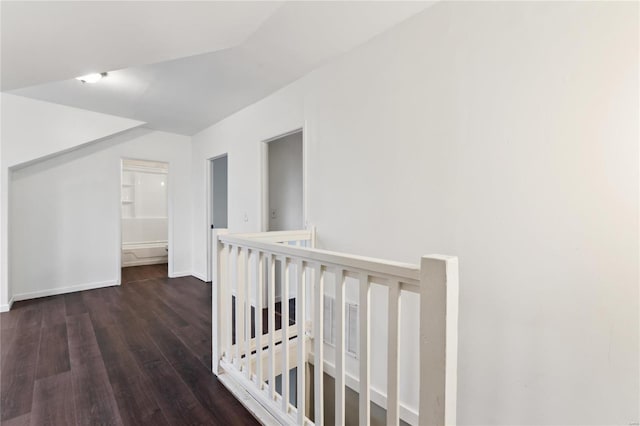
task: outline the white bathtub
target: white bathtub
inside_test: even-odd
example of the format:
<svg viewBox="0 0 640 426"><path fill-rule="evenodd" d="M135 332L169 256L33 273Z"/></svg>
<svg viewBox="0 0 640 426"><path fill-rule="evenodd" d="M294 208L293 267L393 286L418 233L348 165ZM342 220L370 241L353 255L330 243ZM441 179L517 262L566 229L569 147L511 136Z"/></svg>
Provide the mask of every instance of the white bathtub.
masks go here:
<svg viewBox="0 0 640 426"><path fill-rule="evenodd" d="M151 241L153 242L131 243L123 243L122 248L122 266L125 267L131 266L146 265L167 263L168 259L167 245L167 241Z"/></svg>

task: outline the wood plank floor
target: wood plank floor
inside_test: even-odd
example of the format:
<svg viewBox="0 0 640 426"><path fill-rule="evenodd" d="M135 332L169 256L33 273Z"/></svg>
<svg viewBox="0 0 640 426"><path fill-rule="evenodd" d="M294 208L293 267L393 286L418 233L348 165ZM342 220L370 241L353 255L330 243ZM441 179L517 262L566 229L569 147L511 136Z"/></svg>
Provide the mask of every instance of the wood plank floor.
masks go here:
<svg viewBox="0 0 640 426"><path fill-rule="evenodd" d="M166 264L123 269L121 286L105 288L14 303L12 311L0 314L0 424L7 425L252 425L259 424L211 373L211 287L192 277L166 279Z"/></svg>

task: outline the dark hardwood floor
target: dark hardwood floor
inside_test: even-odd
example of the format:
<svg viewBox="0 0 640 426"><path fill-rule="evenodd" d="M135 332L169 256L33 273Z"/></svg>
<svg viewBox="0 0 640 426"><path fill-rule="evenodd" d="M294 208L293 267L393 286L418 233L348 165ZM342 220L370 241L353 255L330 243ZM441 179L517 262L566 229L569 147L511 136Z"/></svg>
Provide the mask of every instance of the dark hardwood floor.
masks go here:
<svg viewBox="0 0 640 426"><path fill-rule="evenodd" d="M155 265L148 265L122 268L121 273L121 282L125 284L130 282L139 281L157 278L168 278L168 264L157 264Z"/></svg>
<svg viewBox="0 0 640 426"><path fill-rule="evenodd" d="M211 287L192 277L166 279L166 264L123 269L121 286L111 287L14 303L12 311L0 315L0 420L2 425L253 425L258 423L211 373Z"/></svg>

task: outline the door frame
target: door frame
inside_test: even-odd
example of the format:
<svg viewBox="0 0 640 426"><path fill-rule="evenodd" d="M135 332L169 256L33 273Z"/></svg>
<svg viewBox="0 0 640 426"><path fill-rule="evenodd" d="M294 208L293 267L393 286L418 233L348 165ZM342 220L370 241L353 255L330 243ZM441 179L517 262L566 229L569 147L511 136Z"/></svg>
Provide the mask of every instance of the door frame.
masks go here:
<svg viewBox="0 0 640 426"><path fill-rule="evenodd" d="M261 221L260 226L261 232L267 232L269 228L269 171L268 144L284 137L297 133L302 133L302 220L303 228L308 228L307 183L308 182L307 175L307 158L308 146L307 125L306 122L301 126L294 129L269 138L261 141L260 145L261 165Z"/></svg>
<svg viewBox="0 0 640 426"><path fill-rule="evenodd" d="M156 160L147 158L130 157L126 156L120 156L118 162L119 178L118 183L119 187L117 205L118 223L118 248L116 257L118 274L117 285L122 284L122 216L122 192L124 165L124 160L144 161L148 162L163 163L167 164L167 171L166 175L167 187L167 261L167 277L172 278L174 273L173 238L173 205L172 200L173 192L171 176L172 165L170 161L160 159Z"/></svg>
<svg viewBox="0 0 640 426"><path fill-rule="evenodd" d="M206 265L206 276L205 282L213 282L213 256L215 252L213 249L213 239L211 226L213 210L212 208L213 202L213 189L212 185L213 179L213 161L225 157L227 158L227 193L228 195L229 181L229 152L223 153L206 159L205 167L207 171L206 174L205 193L206 204L205 215L206 243L206 254L207 258ZM227 216L229 211L228 201L229 197L227 194Z"/></svg>

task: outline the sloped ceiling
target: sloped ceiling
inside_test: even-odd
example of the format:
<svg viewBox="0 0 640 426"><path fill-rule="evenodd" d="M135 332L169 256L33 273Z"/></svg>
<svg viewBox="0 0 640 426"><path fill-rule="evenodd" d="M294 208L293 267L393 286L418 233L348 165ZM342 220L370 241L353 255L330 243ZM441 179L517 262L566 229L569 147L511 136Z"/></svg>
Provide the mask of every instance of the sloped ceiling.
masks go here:
<svg viewBox="0 0 640 426"><path fill-rule="evenodd" d="M1 137L2 165L12 167L25 166L78 148L141 126L146 123L138 121L85 110L2 93L0 97L2 116Z"/></svg>
<svg viewBox="0 0 640 426"><path fill-rule="evenodd" d="M1 26L2 91L71 78L89 73L113 70L139 65L154 63L232 47L242 42L281 6L283 2L183 1L4 1L0 2Z"/></svg>
<svg viewBox="0 0 640 426"><path fill-rule="evenodd" d="M180 2L169 7L158 2L135 2L133 16L123 18L109 7L112 2L81 2L98 4L95 12L89 3L81 7L82 29L63 33L62 39L68 41L90 31L93 26L86 21L97 20L101 35L105 40L100 41L101 54L94 53L83 58L78 52L85 46L63 47L63 59L70 64L55 66L55 77L65 75L61 80L12 90L14 94L145 121L150 128L188 135L194 134L301 77L331 59L350 50L423 10L433 2L266 2L258 3L232 2ZM108 71L110 76L96 85L83 84L72 78L87 71ZM192 15L196 27L203 26L200 30L191 29L183 37L169 17L172 12L184 17L175 20L182 24ZM28 78L8 77L7 87L16 87L18 81L42 81L46 76L34 71ZM36 38L59 38L51 23L42 16L45 30L36 32ZM134 28L137 20L157 38L146 35L143 41L136 39ZM37 58L50 58L52 53L38 48L32 63L48 63ZM72 6L64 4L65 21L75 20ZM123 29L129 36L113 36L109 43L108 22L112 31ZM176 55L177 59L151 63L153 57ZM164 24L149 25L144 22L156 19L155 6ZM162 25L173 29L171 38L160 34ZM10 18L12 12L2 9L2 22ZM20 32L15 21L6 33ZM49 49L54 51L60 43L51 42ZM27 12L22 11L19 20L27 20ZM12 46L14 56L20 56L19 50ZM2 31L4 48L6 35L4 25ZM172 39L167 48L163 48L167 38ZM3 50L3 80L6 60ZM111 65L128 62L126 67ZM209 18L210 26L201 24ZM125 46L128 39L133 45Z"/></svg>

